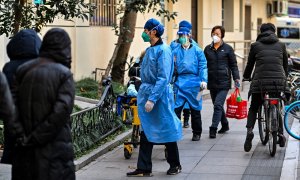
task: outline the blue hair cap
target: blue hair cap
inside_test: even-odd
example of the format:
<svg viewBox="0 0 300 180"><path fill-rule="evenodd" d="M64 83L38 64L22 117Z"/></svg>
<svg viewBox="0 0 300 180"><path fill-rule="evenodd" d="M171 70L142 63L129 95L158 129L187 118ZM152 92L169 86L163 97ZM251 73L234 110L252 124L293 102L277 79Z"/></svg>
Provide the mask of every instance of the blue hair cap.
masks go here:
<svg viewBox="0 0 300 180"><path fill-rule="evenodd" d="M144 29L150 30L148 31L153 30L157 30L157 36L161 37L160 36L164 33L164 26L162 24L161 25L159 21L153 18L149 19L146 23L145 22Z"/></svg>
<svg viewBox="0 0 300 180"><path fill-rule="evenodd" d="M181 21L179 24L179 29L181 27L185 27L189 29L192 29L192 24L189 22L185 20Z"/></svg>

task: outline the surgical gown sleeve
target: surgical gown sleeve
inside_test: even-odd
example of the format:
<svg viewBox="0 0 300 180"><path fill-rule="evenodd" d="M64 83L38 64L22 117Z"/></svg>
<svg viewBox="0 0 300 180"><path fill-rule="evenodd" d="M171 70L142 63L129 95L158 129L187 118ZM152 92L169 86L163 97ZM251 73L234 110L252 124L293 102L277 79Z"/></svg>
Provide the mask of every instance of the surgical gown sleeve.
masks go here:
<svg viewBox="0 0 300 180"><path fill-rule="evenodd" d="M170 48L169 48L163 47L165 48L160 49L156 66L157 75L156 82L151 94L148 99L149 100L153 102L155 104L162 95L163 91L164 93L163 89L167 87L167 85L170 81L170 78L173 72L173 65L171 59L171 52Z"/></svg>
<svg viewBox="0 0 300 180"><path fill-rule="evenodd" d="M207 78L208 74L207 76L207 61L203 51L199 48L198 48L197 52L198 64L199 62L198 67L199 72L198 70L199 73L200 71L200 76L201 82L206 82L207 84L208 79L207 81L208 76Z"/></svg>

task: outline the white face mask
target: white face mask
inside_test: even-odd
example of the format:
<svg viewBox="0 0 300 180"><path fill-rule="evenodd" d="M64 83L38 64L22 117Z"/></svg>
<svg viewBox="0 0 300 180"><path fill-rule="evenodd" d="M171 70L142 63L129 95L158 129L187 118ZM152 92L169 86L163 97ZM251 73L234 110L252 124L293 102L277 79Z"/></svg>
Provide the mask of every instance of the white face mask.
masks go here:
<svg viewBox="0 0 300 180"><path fill-rule="evenodd" d="M212 38L214 43L216 43L220 42L221 39L217 36L215 34Z"/></svg>

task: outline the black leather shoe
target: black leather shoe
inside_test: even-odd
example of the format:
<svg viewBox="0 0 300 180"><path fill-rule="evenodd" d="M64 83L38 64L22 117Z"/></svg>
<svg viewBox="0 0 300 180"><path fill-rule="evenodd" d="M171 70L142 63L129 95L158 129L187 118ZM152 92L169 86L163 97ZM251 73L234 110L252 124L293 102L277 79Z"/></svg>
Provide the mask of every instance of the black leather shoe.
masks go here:
<svg viewBox="0 0 300 180"><path fill-rule="evenodd" d="M280 134L278 136L278 143L280 147L285 147L286 139L284 135Z"/></svg>
<svg viewBox="0 0 300 180"><path fill-rule="evenodd" d="M209 133L209 137L212 138L216 138L216 134L217 128L213 127L210 127Z"/></svg>
<svg viewBox="0 0 300 180"><path fill-rule="evenodd" d="M173 167L172 167L167 171L167 175L175 175L181 172L182 168L180 164L179 166Z"/></svg>
<svg viewBox="0 0 300 180"><path fill-rule="evenodd" d="M153 176L151 172L147 171L139 170L141 169L136 169L136 170L132 172L128 172L127 175L129 177L149 177Z"/></svg>
<svg viewBox="0 0 300 180"><path fill-rule="evenodd" d="M229 126L227 123L226 125L222 125L221 129L217 132L220 134L222 134L228 131L229 130Z"/></svg>
<svg viewBox="0 0 300 180"><path fill-rule="evenodd" d="M254 133L252 132L248 132L246 138L244 145L244 150L245 152L249 152L251 150L252 146L252 140L254 137Z"/></svg>
<svg viewBox="0 0 300 180"><path fill-rule="evenodd" d="M192 141L199 141L201 137L201 135L195 134L193 134Z"/></svg>

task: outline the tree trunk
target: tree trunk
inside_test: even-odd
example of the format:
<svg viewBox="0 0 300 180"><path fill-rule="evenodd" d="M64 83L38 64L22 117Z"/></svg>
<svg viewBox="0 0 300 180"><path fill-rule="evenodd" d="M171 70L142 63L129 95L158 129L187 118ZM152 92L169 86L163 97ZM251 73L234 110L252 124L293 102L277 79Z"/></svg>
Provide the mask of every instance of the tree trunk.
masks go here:
<svg viewBox="0 0 300 180"><path fill-rule="evenodd" d="M113 81L118 82L122 84L124 84L124 78L125 70L124 72L126 61L127 61L128 53L130 49L131 43L133 40L135 32L135 29L137 17L137 13L135 12L129 11L131 12L125 11L124 15L120 23L120 35L118 38L118 43L115 49L116 56L115 57L112 61L113 65L112 72L111 71L112 79Z"/></svg>
<svg viewBox="0 0 300 180"><path fill-rule="evenodd" d="M108 64L105 72L99 84L98 95L101 96L102 94L102 81L109 76L110 71L112 70L111 74L112 76L112 80L117 82L124 83L124 74L125 74L124 70L128 54L131 44L132 41L134 37L136 23L137 17L137 12L125 11L123 17L120 22L120 34L115 48L111 59L110 60Z"/></svg>
<svg viewBox="0 0 300 180"><path fill-rule="evenodd" d="M19 30L21 22L22 16L22 12L25 2L25 0L15 0L15 4L14 8L15 12L15 18L13 28L14 28L13 32L13 36L14 35L19 32Z"/></svg>

